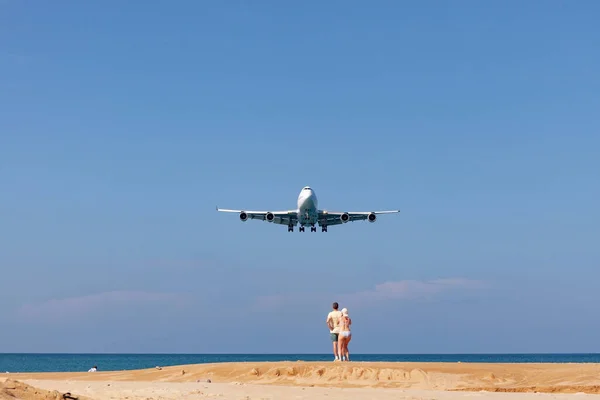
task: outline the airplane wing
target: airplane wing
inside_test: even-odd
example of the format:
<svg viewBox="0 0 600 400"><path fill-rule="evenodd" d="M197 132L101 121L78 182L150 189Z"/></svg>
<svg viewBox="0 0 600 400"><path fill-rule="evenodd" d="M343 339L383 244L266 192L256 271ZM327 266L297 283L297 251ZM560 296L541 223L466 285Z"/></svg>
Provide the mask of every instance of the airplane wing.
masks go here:
<svg viewBox="0 0 600 400"><path fill-rule="evenodd" d="M297 210L273 211L249 211L243 210L221 209L217 207L217 211L224 212L235 213L239 213L240 220L245 221L252 219L270 222L283 225L291 225L296 226L298 222Z"/></svg>
<svg viewBox="0 0 600 400"><path fill-rule="evenodd" d="M350 222L366 220L370 222L375 222L378 215L384 214L399 213L400 210L377 211L361 212L339 212L335 211L319 210L318 220L320 225L338 225Z"/></svg>

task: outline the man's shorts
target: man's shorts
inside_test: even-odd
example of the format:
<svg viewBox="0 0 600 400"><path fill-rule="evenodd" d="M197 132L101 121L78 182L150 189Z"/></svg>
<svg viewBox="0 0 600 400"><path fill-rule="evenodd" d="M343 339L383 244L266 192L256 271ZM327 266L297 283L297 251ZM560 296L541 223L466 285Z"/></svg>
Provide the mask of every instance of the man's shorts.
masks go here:
<svg viewBox="0 0 600 400"><path fill-rule="evenodd" d="M330 338L332 341L333 342L337 342L338 340L338 338L339 334L337 333L330 333Z"/></svg>

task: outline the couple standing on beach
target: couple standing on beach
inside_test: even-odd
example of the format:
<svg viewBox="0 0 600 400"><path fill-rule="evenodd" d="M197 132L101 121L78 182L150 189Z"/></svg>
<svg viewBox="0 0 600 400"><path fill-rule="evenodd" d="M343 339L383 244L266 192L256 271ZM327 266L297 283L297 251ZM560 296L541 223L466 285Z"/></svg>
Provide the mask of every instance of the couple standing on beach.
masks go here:
<svg viewBox="0 0 600 400"><path fill-rule="evenodd" d="M350 326L352 322L348 314L348 310L344 308L340 311L338 310L339 306L335 301L332 305L333 310L328 315L326 321L330 331L330 337L333 343L334 361L350 361L349 358L348 344L352 338L351 333Z"/></svg>

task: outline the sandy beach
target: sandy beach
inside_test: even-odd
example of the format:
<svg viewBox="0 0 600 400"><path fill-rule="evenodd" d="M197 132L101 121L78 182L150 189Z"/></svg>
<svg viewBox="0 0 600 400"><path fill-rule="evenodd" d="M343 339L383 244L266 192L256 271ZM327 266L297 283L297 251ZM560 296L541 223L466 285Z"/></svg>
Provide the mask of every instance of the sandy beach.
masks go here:
<svg viewBox="0 0 600 400"><path fill-rule="evenodd" d="M348 363L306 362L292 362L199 364L127 371L62 373L21 373L1 374L0 399L20 398L29 400L63 398L61 394L68 393L82 400L91 399L193 399L198 398L231 399L393 399L455 399L476 398L480 399L573 398L589 397L600 398L600 364L490 364L468 363L382 363L352 362Z"/></svg>

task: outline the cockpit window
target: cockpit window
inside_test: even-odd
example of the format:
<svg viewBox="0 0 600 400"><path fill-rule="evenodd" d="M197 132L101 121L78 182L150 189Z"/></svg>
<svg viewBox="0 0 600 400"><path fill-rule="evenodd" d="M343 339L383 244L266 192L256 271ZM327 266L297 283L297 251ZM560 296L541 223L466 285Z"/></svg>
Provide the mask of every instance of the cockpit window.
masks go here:
<svg viewBox="0 0 600 400"><path fill-rule="evenodd" d="M307 187L302 188L305 190L311 190L311 188L307 186Z"/></svg>

